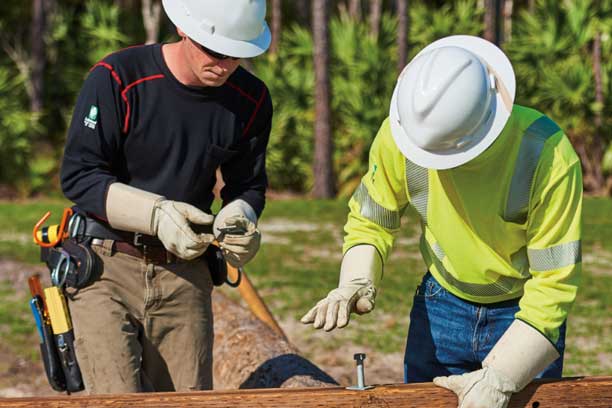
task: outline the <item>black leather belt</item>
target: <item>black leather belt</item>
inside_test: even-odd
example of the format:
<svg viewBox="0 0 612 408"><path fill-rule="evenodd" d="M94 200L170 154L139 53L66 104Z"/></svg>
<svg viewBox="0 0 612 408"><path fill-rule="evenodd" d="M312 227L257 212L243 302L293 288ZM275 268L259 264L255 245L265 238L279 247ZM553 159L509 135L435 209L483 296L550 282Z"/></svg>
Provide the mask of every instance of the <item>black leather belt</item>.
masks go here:
<svg viewBox="0 0 612 408"><path fill-rule="evenodd" d="M138 247L142 246L155 247L163 247L163 244L157 237L145 234L118 230L103 222L87 216L85 216L85 229L83 233L84 236L88 237L118 241L130 243L134 246Z"/></svg>
<svg viewBox="0 0 612 408"><path fill-rule="evenodd" d="M156 264L165 264L177 262L181 260L177 256L166 250L162 243L157 237L145 234L119 230L112 227L104 222L85 215L83 216L85 227L78 234L89 238L114 241L112 249L117 252L124 253L136 257L141 258L146 262L150 262Z"/></svg>

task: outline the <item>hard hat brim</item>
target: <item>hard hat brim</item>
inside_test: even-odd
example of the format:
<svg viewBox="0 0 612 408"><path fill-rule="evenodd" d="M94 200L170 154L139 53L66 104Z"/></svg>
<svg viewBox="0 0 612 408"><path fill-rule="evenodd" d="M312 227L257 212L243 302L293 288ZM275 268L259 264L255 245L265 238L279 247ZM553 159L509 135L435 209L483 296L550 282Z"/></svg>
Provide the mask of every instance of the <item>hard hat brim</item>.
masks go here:
<svg viewBox="0 0 612 408"><path fill-rule="evenodd" d="M399 80L394 90L390 106L390 123L393 139L404 156L414 163L422 167L441 170L457 167L470 161L486 150L497 138L501 133L510 116L511 112L506 107L507 102L511 105L514 101L516 84L514 72L512 65L504 53L495 45L479 37L463 35L458 35L443 38L431 44L418 53L415 59L421 54L438 48L452 46L464 48L481 58L496 73L497 79L501 81L506 89L509 100L504 103L500 93L496 91L496 98L490 120L486 124L486 129L483 129L484 135L480 137L478 142L463 149L451 152L437 153L425 150L415 144L406 134L400 123L399 112L397 106L397 97Z"/></svg>
<svg viewBox="0 0 612 408"><path fill-rule="evenodd" d="M271 33L269 27L265 21L263 23L263 29L259 36L250 40L237 40L226 37L219 34L212 34L196 24L195 20L178 23L185 12L180 3L176 1L162 0L164 9L170 20L190 38L200 44L214 51L231 57L242 58L250 58L255 57L263 53L269 48L271 41Z"/></svg>

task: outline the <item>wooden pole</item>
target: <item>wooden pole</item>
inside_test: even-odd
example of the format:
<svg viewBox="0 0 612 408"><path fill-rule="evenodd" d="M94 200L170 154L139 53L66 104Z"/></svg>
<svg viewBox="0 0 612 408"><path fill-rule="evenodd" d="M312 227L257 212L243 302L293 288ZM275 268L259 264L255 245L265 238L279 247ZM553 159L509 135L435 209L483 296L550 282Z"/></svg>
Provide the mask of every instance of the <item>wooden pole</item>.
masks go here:
<svg viewBox="0 0 612 408"><path fill-rule="evenodd" d="M326 388L271 389L232 391L214 391L183 393L149 393L114 395L37 398L14 398L0 399L0 407L56 407L60 408L101 406L108 407L141 407L145 406L166 407L281 407L311 408L318 407L454 407L457 403L456 396L450 391L435 386L431 383L417 384L385 385L364 391L352 391L340 387ZM541 380L534 382L512 398L508 408L530 407L545 407L566 408L572 407L591 408L608 408L612 406L612 377L584 377L582 378L567 378L559 381Z"/></svg>
<svg viewBox="0 0 612 408"><path fill-rule="evenodd" d="M239 278L239 271L227 262L228 277L231 282L235 282L240 278L240 282L238 288L241 295L254 315L268 325L273 331L281 336L286 340L287 338L284 332L254 287L243 269L241 269Z"/></svg>

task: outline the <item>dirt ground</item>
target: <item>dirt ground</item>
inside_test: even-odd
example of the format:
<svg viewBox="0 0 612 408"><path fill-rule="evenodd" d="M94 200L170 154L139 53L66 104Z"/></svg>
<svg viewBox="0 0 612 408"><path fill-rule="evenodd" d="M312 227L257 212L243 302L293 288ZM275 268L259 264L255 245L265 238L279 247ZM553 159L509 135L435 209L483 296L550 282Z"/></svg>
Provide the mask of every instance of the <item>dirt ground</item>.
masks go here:
<svg viewBox="0 0 612 408"><path fill-rule="evenodd" d="M279 322L292 343L306 356L310 357L311 361L338 381L341 385L346 386L356 383L356 371L353 357L355 353L366 353L366 382L374 384L396 383L402 381L402 355L398 353L394 354L385 354L353 347L344 347L340 350L320 351L311 336L303 335L306 330L313 330L296 321L289 320ZM48 385L41 363L18 356L11 352L7 344L0 343L0 398L7 397L44 396L57 395ZM16 291L23 292L27 286L27 278L34 273L39 273L44 280L48 273L44 266L33 266L7 260L0 260L0 281L9 281ZM36 347L37 338L33 332L32 341L32 347ZM43 285L50 283L43 281Z"/></svg>
<svg viewBox="0 0 612 408"><path fill-rule="evenodd" d="M289 338L290 342L296 346L311 361L339 382L343 387L356 384L357 375L355 362L353 356L357 353L366 353L366 359L364 363L365 371L365 379L367 384L386 384L403 382L403 353L381 353L371 349L349 345L343 345L342 349L328 350L321 350L313 339L313 333L306 335L306 331L313 332L312 326L306 326L295 320L286 320L279 323ZM323 332L317 332L314 337L323 336Z"/></svg>

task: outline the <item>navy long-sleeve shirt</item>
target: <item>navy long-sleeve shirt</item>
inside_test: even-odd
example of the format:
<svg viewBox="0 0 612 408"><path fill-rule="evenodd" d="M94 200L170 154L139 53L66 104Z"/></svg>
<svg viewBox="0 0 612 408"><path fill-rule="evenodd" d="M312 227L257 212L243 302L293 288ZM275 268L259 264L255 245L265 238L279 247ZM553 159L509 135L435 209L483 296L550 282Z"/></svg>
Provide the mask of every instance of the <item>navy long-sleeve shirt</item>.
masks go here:
<svg viewBox="0 0 612 408"><path fill-rule="evenodd" d="M163 58L160 44L129 48L110 55L92 68L82 88L75 107L68 135L61 172L61 184L65 195L82 209L106 220L105 203L107 189L112 182L120 182L179 201L187 202L209 213L214 198L212 190L216 180L215 171L220 165L225 183L220 195L225 203L241 198L250 204L259 216L264 208L267 183L265 167L265 153L271 128L272 106L268 90L263 82L242 68L238 68L222 87L192 87L181 84L169 70Z"/></svg>

